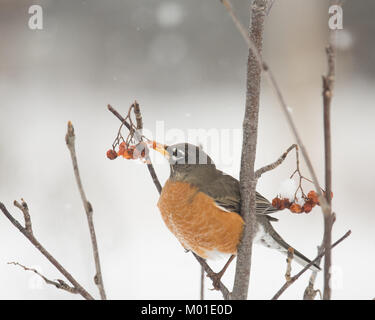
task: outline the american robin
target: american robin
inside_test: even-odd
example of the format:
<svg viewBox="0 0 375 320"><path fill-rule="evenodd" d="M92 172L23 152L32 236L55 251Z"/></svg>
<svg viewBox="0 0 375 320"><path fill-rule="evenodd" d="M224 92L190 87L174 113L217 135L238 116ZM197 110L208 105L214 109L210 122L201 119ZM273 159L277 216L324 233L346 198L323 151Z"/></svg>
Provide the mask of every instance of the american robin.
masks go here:
<svg viewBox="0 0 375 320"><path fill-rule="evenodd" d="M224 268L218 274L219 279L236 254L241 237L244 221L240 213L240 188L238 180L217 169L211 158L200 147L186 143L182 143L169 146L154 143L153 149L161 153L170 163L170 176L163 188L158 204L163 220L170 231L174 234L185 249L192 251L202 258L209 259L224 255L231 256ZM279 251L285 255L292 248L275 230L271 224L276 219L268 215L277 211L265 197L256 192L256 232L254 238L254 242ZM294 260L304 266L311 261L294 248ZM317 265L312 265L311 270L321 270Z"/></svg>

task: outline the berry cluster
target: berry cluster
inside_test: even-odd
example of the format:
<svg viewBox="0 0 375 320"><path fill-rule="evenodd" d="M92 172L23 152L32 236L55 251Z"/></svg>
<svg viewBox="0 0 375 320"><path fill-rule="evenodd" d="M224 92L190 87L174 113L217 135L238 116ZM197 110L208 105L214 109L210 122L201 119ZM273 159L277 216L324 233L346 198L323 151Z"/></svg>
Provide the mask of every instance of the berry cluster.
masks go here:
<svg viewBox="0 0 375 320"><path fill-rule="evenodd" d="M304 202L305 201L303 205L301 205L295 202L296 201L291 202L288 198L281 198L277 197L272 200L272 206L280 210L287 208L292 212L297 214L305 212L305 213L309 213L316 205L320 205L319 200L318 194L314 191L312 190L307 194L308 195L303 197ZM333 193L331 191L331 198L333 197ZM322 194L325 196L325 193Z"/></svg>
<svg viewBox="0 0 375 320"><path fill-rule="evenodd" d="M121 142L119 145L119 149L117 153L115 149L109 149L106 154L108 159L112 160L116 159L119 155L126 159L144 159L146 154L146 149L142 141L140 144L136 145L129 145L125 142Z"/></svg>

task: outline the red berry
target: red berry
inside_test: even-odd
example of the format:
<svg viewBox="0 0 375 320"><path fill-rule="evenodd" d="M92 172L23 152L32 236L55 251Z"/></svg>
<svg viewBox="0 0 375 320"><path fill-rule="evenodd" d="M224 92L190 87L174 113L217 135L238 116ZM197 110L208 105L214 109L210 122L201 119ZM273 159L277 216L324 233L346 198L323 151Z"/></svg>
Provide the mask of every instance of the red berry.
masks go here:
<svg viewBox="0 0 375 320"><path fill-rule="evenodd" d="M311 211L313 207L311 203L307 202L303 205L302 210L303 211L306 213L312 212Z"/></svg>
<svg viewBox="0 0 375 320"><path fill-rule="evenodd" d="M295 203L293 203L290 207L290 211L294 213L300 213L302 212L302 208L299 204Z"/></svg>
<svg viewBox="0 0 375 320"><path fill-rule="evenodd" d="M117 154L115 150L111 149L109 150L108 150L106 154L107 155L107 159L108 158L111 160L113 160L117 158Z"/></svg>
<svg viewBox="0 0 375 320"><path fill-rule="evenodd" d="M319 197L317 193L313 190L311 190L307 195L307 196L309 199L310 200L316 204L320 203L319 202Z"/></svg>
<svg viewBox="0 0 375 320"><path fill-rule="evenodd" d="M124 151L123 156L124 158L130 160L128 159L133 159L133 151L129 149L128 149Z"/></svg>
<svg viewBox="0 0 375 320"><path fill-rule="evenodd" d="M288 198L284 198L283 200L282 198L282 201L284 208L289 208L291 205L290 200Z"/></svg>
<svg viewBox="0 0 375 320"><path fill-rule="evenodd" d="M313 209L317 204L318 203L316 203L310 199L309 198L307 202L306 200L306 204L310 205Z"/></svg>
<svg viewBox="0 0 375 320"><path fill-rule="evenodd" d="M273 199L272 202L272 206L276 208L276 209L280 209L281 203L281 199L277 197Z"/></svg>
<svg viewBox="0 0 375 320"><path fill-rule="evenodd" d="M119 145L119 149L118 154L119 156L123 156L125 151L127 150L127 146L125 142L123 142Z"/></svg>

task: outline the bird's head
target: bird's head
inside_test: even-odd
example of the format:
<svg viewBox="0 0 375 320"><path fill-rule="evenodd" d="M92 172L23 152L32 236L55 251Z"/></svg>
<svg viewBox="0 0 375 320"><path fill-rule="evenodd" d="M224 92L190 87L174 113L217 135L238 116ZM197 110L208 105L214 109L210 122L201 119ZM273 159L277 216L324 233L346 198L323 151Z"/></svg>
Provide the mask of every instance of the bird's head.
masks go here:
<svg viewBox="0 0 375 320"><path fill-rule="evenodd" d="M180 143L168 146L154 142L153 149L162 154L168 161L170 165L171 173L170 178L181 181L185 181L193 183L198 180L200 181L208 178L215 172L216 168L214 163L210 157L198 146L187 143Z"/></svg>

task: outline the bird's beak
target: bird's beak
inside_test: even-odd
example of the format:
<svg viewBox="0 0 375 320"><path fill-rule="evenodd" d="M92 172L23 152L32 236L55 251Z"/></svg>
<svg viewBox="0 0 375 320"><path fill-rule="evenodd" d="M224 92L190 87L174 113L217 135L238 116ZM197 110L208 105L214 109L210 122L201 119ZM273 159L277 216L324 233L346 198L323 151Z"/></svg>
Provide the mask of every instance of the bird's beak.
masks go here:
<svg viewBox="0 0 375 320"><path fill-rule="evenodd" d="M155 141L151 141L150 143L149 141L150 148L154 149L155 150L161 154L167 159L171 158L167 150L168 146L157 142Z"/></svg>

